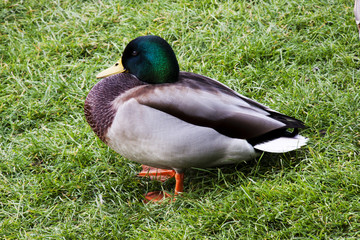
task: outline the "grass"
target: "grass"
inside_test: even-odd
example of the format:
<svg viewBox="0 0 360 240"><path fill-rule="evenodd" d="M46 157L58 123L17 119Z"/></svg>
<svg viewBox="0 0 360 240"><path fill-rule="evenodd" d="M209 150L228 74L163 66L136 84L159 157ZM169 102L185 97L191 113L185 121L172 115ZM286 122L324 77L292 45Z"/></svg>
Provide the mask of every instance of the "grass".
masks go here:
<svg viewBox="0 0 360 240"><path fill-rule="evenodd" d="M360 124L360 72L359 41L352 10L353 1L291 0L263 1L68 1L37 0L21 1L2 0L0 4L0 80L0 238L7 239L297 239L311 239L360 238ZM308 146L289 154L266 154L255 161L222 168L188 170L186 174L185 194L173 204L145 205L141 202L143 192L162 188L173 192L174 180L160 184L135 177L140 165L121 157L96 138L84 118L83 105L87 93L96 82L95 74L115 62L128 42L135 37L147 34L159 35L169 41L176 53L182 70L199 73L219 80L235 90L272 108L302 120L310 127L301 133L311 139Z"/></svg>

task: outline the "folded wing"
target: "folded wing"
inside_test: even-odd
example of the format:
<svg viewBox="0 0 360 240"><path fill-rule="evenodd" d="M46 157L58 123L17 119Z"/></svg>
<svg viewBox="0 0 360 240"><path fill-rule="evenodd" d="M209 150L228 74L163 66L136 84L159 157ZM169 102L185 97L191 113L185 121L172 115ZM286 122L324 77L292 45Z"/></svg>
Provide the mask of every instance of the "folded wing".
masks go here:
<svg viewBox="0 0 360 240"><path fill-rule="evenodd" d="M180 79L177 83L157 85L146 85L139 88L131 94L139 103L166 113L192 124L212 128L220 133L233 138L249 139L258 137L269 132L279 129L296 128L301 128L305 127L303 123L298 120L279 113L268 108L235 92L224 85L212 79L194 73L180 72Z"/></svg>

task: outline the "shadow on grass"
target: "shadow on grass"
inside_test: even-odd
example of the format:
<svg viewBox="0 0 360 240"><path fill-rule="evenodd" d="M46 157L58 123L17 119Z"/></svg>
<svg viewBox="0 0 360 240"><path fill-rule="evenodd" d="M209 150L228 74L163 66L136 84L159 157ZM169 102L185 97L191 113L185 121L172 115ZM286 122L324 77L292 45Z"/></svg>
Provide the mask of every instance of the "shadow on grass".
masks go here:
<svg viewBox="0 0 360 240"><path fill-rule="evenodd" d="M196 194L203 195L212 191L216 188L221 188L231 190L236 184L246 184L254 179L260 180L273 179L279 176L280 171L285 174L289 172L305 158L305 152L300 150L283 154L277 154L265 153L256 159L241 163L210 168L197 168L187 169L185 172L185 178L184 185L186 194ZM151 191L164 190L171 193L174 191L175 183L175 179L170 179L164 182L153 181L148 178L141 178L140 182L144 189L143 191Z"/></svg>

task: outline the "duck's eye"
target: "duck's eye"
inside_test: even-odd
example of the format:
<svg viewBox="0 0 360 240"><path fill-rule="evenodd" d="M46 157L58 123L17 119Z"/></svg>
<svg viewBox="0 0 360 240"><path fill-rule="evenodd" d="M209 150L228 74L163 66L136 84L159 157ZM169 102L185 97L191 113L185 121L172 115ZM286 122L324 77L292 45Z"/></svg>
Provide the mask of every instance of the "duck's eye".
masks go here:
<svg viewBox="0 0 360 240"><path fill-rule="evenodd" d="M115 66L118 66L119 64L120 63L115 63Z"/></svg>
<svg viewBox="0 0 360 240"><path fill-rule="evenodd" d="M132 50L132 56L137 56L138 55L138 51L134 50L133 52Z"/></svg>

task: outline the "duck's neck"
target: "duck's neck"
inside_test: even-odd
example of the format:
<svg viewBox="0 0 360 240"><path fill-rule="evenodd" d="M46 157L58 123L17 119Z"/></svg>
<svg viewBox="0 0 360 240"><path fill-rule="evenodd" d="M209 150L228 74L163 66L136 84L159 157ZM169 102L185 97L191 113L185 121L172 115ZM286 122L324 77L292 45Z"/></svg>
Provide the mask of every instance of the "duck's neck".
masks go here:
<svg viewBox="0 0 360 240"><path fill-rule="evenodd" d="M92 88L87 97L85 103L84 107L85 115L87 121L93 130L96 134L102 141L107 142L106 135L108 130L112 123L116 113L116 109L112 106L112 102L119 96L128 90L133 88L145 84L129 73L122 73L104 79L98 83Z"/></svg>

